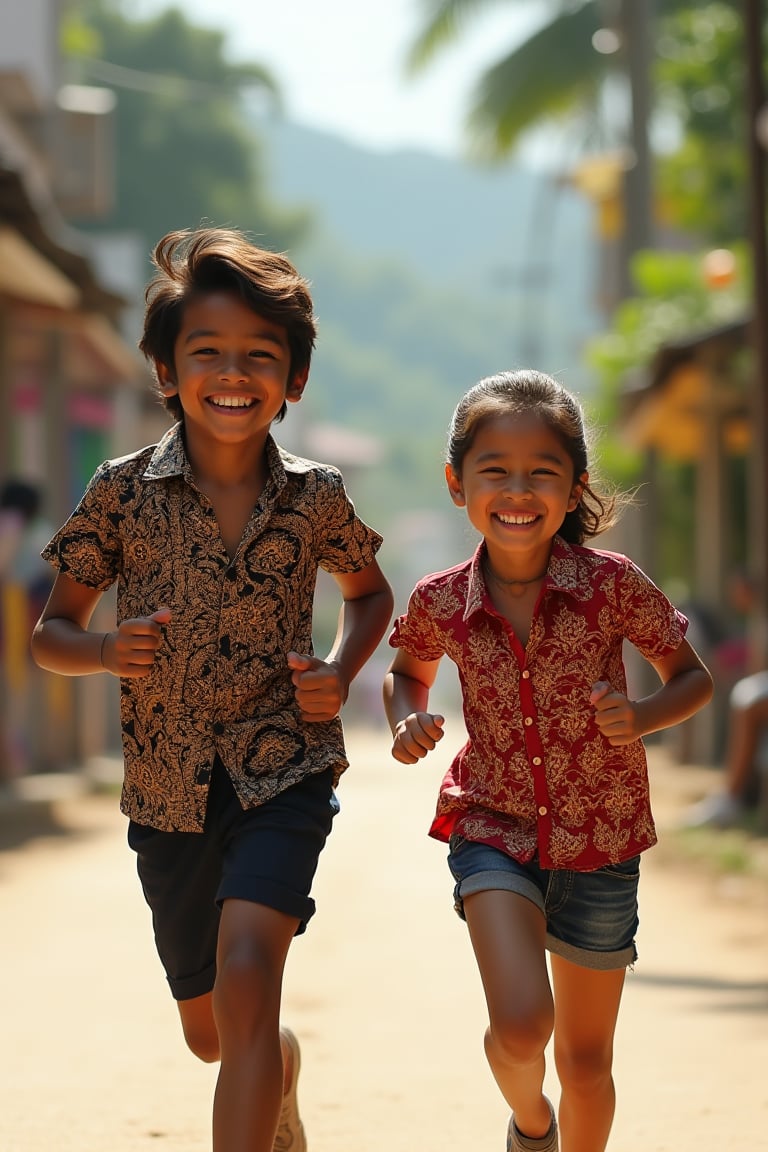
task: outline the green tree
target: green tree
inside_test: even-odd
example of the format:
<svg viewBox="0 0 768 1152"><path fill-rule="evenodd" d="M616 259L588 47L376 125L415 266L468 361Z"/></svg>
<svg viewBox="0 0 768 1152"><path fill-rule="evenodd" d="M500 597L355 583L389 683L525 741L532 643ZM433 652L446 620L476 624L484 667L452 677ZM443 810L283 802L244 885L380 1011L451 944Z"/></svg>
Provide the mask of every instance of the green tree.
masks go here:
<svg viewBox="0 0 768 1152"><path fill-rule="evenodd" d="M225 35L221 31L193 26L180 9L173 7L140 21L129 17L129 5L118 0L81 0L71 5L63 29L63 50L72 82L104 84L117 91L115 135L116 194L113 212L97 223L100 228L135 230L150 244L170 229L196 226L203 220L242 227L258 236L270 247L284 248L307 222L303 212L284 213L267 199L260 149L249 128L242 101L255 93L275 102L278 98L276 84L266 69L255 63L229 63L224 54Z"/></svg>

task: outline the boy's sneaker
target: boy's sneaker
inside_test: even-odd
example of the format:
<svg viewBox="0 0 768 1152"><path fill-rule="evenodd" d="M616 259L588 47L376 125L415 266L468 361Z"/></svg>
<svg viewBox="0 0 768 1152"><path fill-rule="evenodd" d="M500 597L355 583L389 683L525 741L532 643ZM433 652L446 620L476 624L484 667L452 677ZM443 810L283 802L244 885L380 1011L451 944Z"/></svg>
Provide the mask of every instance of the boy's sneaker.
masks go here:
<svg viewBox="0 0 768 1152"><path fill-rule="evenodd" d="M284 1091L279 1123L277 1132L273 1145L273 1152L306 1152L307 1146L305 1131L299 1115L297 1097L297 1084L301 1061L298 1040L290 1029L281 1026L281 1046L287 1048L290 1054L291 1069L289 1082Z"/></svg>
<svg viewBox="0 0 768 1152"><path fill-rule="evenodd" d="M514 1114L510 1118L507 1136L507 1152L558 1152L559 1146L557 1121L551 1102L547 1100L550 1109L551 1117L550 1129L542 1138L531 1138L520 1133L514 1121Z"/></svg>

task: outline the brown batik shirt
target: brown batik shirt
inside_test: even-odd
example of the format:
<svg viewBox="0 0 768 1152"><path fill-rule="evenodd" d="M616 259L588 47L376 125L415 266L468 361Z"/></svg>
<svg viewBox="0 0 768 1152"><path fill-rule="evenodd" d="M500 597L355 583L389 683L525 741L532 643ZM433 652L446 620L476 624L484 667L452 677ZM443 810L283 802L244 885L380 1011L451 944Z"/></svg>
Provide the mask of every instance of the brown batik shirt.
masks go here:
<svg viewBox="0 0 768 1152"><path fill-rule="evenodd" d="M162 830L201 831L215 754L222 759L243 807L257 806L310 774L333 768L336 780L347 766L340 718L320 723L303 723L286 659L288 651L311 654L313 602L318 566L331 573L360 571L373 561L382 538L358 518L337 469L290 455L268 438L266 449L270 475L233 559L225 549L212 505L194 484L179 424L157 445L100 465L77 508L42 554L72 580L105 591L117 580L117 620L146 616L167 605L172 611L151 672L146 678L121 678L121 714L125 771L120 809L134 821Z"/></svg>

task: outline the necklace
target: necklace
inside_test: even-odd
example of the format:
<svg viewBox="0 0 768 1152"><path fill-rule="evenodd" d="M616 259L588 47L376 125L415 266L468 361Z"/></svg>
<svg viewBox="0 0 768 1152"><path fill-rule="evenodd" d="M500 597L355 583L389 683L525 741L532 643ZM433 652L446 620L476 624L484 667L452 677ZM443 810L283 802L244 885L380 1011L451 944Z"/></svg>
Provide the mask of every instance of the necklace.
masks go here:
<svg viewBox="0 0 768 1152"><path fill-rule="evenodd" d="M547 568L541 573L531 578L525 579L508 579L500 577L492 568L487 558L485 558L483 565L484 572L494 580L499 585L504 586L525 585L532 584L542 579L546 574Z"/></svg>

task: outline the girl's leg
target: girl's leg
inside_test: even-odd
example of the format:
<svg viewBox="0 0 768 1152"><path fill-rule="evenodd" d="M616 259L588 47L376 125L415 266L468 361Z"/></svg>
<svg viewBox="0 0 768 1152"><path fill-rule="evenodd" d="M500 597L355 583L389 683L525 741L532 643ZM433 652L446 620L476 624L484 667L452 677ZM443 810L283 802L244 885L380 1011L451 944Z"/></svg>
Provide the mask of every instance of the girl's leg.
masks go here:
<svg viewBox="0 0 768 1152"><path fill-rule="evenodd" d="M486 997L490 1021L485 1040L486 1055L500 1090L515 1115L515 1122L520 1132L533 1138L545 1137L550 1127L551 1117L549 1106L542 1093L545 1068L544 1051L552 1032L554 1021L553 1001L545 959L545 918L536 905L524 897L510 891L492 890L478 892L464 898L463 906Z"/></svg>
<svg viewBox="0 0 768 1152"><path fill-rule="evenodd" d="M559 1121L562 1152L605 1152L615 1110L615 1093L612 1072L614 1035L626 970L598 971L581 967L553 954L551 958L556 1010L554 1053L561 1090Z"/></svg>
<svg viewBox="0 0 768 1152"><path fill-rule="evenodd" d="M220 1044L221 1063L214 1101L213 1122L213 1152L271 1152L278 1124L283 1090L283 1069L279 1025L283 972L288 950L298 925L298 920L264 906L239 899L225 900L220 923L216 982L211 1003Z"/></svg>

